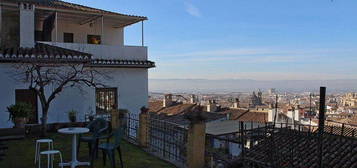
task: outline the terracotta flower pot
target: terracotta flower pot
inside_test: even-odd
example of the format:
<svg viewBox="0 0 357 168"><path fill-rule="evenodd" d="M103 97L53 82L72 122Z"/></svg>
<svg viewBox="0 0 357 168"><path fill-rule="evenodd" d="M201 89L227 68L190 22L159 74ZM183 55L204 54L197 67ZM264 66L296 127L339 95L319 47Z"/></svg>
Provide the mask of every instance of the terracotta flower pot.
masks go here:
<svg viewBox="0 0 357 168"><path fill-rule="evenodd" d="M25 118L16 118L15 121L15 128L25 128L25 124L27 123L27 119Z"/></svg>

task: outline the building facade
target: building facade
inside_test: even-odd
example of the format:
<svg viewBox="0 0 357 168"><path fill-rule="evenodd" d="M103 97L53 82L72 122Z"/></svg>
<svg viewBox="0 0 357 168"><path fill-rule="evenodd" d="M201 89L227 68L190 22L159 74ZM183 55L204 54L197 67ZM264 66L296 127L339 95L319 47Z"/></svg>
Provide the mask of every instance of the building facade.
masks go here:
<svg viewBox="0 0 357 168"><path fill-rule="evenodd" d="M78 111L77 121L84 121L86 114L106 115L107 112L114 108L128 109L132 113L139 113L142 106L148 106L148 69L155 67L155 63L148 60L148 53L143 41L141 46L128 46L124 44L124 30L127 26L145 21L147 17L121 14L56 0L2 0L0 6L0 77L1 81L0 86L1 99L0 104L0 128L6 128L14 126L8 119L6 107L20 101L24 101L31 104L35 107L31 123L35 124L40 123L41 113L41 104L36 94L29 90L29 84L13 79L14 66L31 62L43 62L44 67L49 64L53 65L71 63L78 61L86 68L92 68L106 74L107 78L102 80L104 86L96 88L84 86L80 89L73 87L68 87L61 92L50 105L48 116L48 123L55 123L68 122L67 112L71 110ZM50 85L45 92L49 94L53 89Z"/></svg>

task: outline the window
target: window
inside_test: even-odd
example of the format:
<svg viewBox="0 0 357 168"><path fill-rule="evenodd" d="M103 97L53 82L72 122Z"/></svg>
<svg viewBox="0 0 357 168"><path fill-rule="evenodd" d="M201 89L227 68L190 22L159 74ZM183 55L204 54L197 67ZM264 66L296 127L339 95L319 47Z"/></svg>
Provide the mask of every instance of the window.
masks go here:
<svg viewBox="0 0 357 168"><path fill-rule="evenodd" d="M23 103L27 103L31 105L32 111L31 109L31 114L29 119L28 124L36 124L38 123L38 119L37 102L37 94L34 90L26 89L16 89L15 92L15 102L18 103L22 102Z"/></svg>
<svg viewBox="0 0 357 168"><path fill-rule="evenodd" d="M96 91L96 112L97 114L101 114L110 112L110 110L115 109L117 109L118 105L117 104L117 88L97 88Z"/></svg>
<svg viewBox="0 0 357 168"><path fill-rule="evenodd" d="M72 43L75 41L73 40L74 34L72 33L64 33L63 39L64 43Z"/></svg>
<svg viewBox="0 0 357 168"><path fill-rule="evenodd" d="M87 43L90 44L101 44L101 36L99 35L87 35Z"/></svg>

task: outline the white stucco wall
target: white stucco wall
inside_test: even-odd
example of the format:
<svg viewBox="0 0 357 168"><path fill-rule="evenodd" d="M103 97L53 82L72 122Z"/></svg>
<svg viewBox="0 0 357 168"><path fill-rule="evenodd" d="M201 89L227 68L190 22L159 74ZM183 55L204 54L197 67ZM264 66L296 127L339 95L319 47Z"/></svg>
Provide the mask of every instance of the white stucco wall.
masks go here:
<svg viewBox="0 0 357 168"><path fill-rule="evenodd" d="M30 4L22 3L20 5L20 47L25 47L30 48L34 47L35 37L34 31L35 29L35 22L34 15L35 8L34 10L34 5Z"/></svg>
<svg viewBox="0 0 357 168"><path fill-rule="evenodd" d="M92 54L93 58L104 59L113 59L134 60L147 60L148 56L147 51L147 47L141 46L126 46L104 45L88 44L72 43L50 42L42 42L40 43L44 43L60 47L79 51Z"/></svg>
<svg viewBox="0 0 357 168"><path fill-rule="evenodd" d="M8 119L9 115L8 115L6 107L10 105L15 103L15 89L20 88L25 88L23 84L14 82L10 76L11 76L9 72L11 72L10 69L11 66L8 64L1 64L0 67L0 80L1 78L0 87L0 128L5 128L10 127L13 125L11 121L8 121Z"/></svg>
<svg viewBox="0 0 357 168"><path fill-rule="evenodd" d="M147 69L129 69L121 68L119 69L100 69L109 73L112 78L102 82L111 87L117 87L118 91L118 104L119 108L127 109L132 113L139 113L142 106L148 106L148 73ZM49 123L68 122L67 112L73 109L79 112L78 120L83 122L85 113L91 108L95 111L95 89L93 88L83 87L84 92L82 92L76 88L68 88L61 93L52 103L49 110L49 116L48 121ZM1 81L0 86L0 128L5 128L12 127L12 123L8 121L8 114L6 111L7 106L15 103L15 89L26 89L27 85L20 83L14 84L15 82L10 76L12 68L10 64L0 64L0 77ZM38 104L39 117L41 117L41 106L38 100L39 106Z"/></svg>
<svg viewBox="0 0 357 168"><path fill-rule="evenodd" d="M2 7L0 4L0 46L2 46L2 43L1 45L2 41Z"/></svg>
<svg viewBox="0 0 357 168"><path fill-rule="evenodd" d="M89 23L81 25L72 21L69 21L63 20L59 18L57 21L58 25L57 30L57 42L63 42L63 33L73 33L74 35L74 43L87 43L87 35L101 35L102 31L101 20L101 18L99 18L92 23L91 27ZM102 40L102 44L109 45L118 45L123 46L124 44L124 29L122 28L113 28L111 23L107 21L106 22L104 18L103 35ZM36 30L42 30L42 21L38 20L36 26ZM52 41L56 41L56 30L55 26L52 32Z"/></svg>

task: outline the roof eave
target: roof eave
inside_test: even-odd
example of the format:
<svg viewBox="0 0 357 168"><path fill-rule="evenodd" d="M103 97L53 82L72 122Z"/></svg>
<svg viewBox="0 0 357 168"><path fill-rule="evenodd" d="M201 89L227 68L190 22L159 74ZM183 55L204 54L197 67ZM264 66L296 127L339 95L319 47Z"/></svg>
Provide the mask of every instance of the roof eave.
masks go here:
<svg viewBox="0 0 357 168"><path fill-rule="evenodd" d="M76 59L50 59L32 58L0 58L0 63L35 63L52 64L63 64L74 63L89 64L90 62L90 60Z"/></svg>
<svg viewBox="0 0 357 168"><path fill-rule="evenodd" d="M147 68L147 69L151 68L155 68L157 66L153 65L155 66L143 65L111 65L95 64L87 64L89 65L85 65L89 67L102 68Z"/></svg>
<svg viewBox="0 0 357 168"><path fill-rule="evenodd" d="M81 14L85 14L101 16L109 16L116 17L120 16L122 17L126 17L130 19L135 19L136 21L130 24L133 24L142 21L148 20L149 19L145 16L142 16L128 15L114 12L102 10L103 9L97 9L99 10L106 11L104 12L95 12L83 11L71 9L67 9L51 7L39 4L36 4L36 9L53 11L62 12L74 13ZM1 2L1 5L12 7L18 7L18 2L12 2L6 1L8 2ZM31 1L28 2L31 3ZM90 8L92 7L87 7ZM104 13L107 12L109 13ZM130 25L129 23L128 25Z"/></svg>

